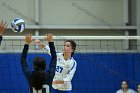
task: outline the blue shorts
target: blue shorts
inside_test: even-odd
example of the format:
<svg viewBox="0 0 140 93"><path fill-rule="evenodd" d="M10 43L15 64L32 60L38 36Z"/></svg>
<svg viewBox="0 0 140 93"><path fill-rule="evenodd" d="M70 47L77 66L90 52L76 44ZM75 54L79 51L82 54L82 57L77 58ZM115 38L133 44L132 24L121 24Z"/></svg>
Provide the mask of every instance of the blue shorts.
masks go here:
<svg viewBox="0 0 140 93"><path fill-rule="evenodd" d="M52 93L73 93L70 91L62 91L52 88Z"/></svg>

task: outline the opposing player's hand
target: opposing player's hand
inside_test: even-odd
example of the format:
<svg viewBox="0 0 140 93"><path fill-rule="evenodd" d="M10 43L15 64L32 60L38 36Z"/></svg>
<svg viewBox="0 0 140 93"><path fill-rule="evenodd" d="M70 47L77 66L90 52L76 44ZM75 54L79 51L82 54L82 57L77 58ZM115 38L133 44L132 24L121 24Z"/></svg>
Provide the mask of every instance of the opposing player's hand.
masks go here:
<svg viewBox="0 0 140 93"><path fill-rule="evenodd" d="M7 22L3 23L3 19L2 22L0 24L0 35L2 35L8 25L5 23Z"/></svg>
<svg viewBox="0 0 140 93"><path fill-rule="evenodd" d="M47 33L49 34L46 34L45 38L44 36L45 40L47 40L48 42L52 42L53 38L53 35L51 33Z"/></svg>
<svg viewBox="0 0 140 93"><path fill-rule="evenodd" d="M32 41L32 35L29 33L28 33L25 38L26 45L27 43L29 45Z"/></svg>

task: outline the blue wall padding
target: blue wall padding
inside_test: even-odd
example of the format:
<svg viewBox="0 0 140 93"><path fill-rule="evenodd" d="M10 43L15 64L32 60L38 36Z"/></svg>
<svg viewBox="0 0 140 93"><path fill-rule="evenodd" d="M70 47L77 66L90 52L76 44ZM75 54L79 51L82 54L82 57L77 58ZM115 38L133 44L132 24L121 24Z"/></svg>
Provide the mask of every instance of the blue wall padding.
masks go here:
<svg viewBox="0 0 140 93"><path fill-rule="evenodd" d="M137 84L140 83L140 54L136 53L88 53L83 53L79 54L75 54L74 58L77 62L77 69L72 82L73 84L73 93L114 93L117 91L116 90L120 89L121 84L120 86L122 80L127 80L130 88L136 89ZM2 53L4 54L0 54L0 93L28 93L28 85L26 80L22 72L20 62L20 54L6 54ZM31 70L33 69L32 65L32 61L34 57L39 56L45 57L49 65L49 62L51 57L49 55L45 54L29 54L27 58L28 64Z"/></svg>

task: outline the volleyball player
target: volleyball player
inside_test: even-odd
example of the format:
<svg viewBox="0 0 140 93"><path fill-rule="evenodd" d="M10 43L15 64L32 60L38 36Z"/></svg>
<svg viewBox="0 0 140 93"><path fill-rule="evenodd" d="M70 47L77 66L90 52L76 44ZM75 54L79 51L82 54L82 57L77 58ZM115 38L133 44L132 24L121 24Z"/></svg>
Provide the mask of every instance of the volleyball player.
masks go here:
<svg viewBox="0 0 140 93"><path fill-rule="evenodd" d="M28 51L29 45L32 41L32 37L31 34L27 34L25 40L26 44L24 46L23 51L21 57L21 64L23 72L29 84L30 89L30 93L50 93L49 91L49 87L52 83L54 75L55 75L56 65L57 58L55 49L54 44L54 42L52 42L53 36L52 34L47 34L45 38L48 42L49 43L50 51L52 57L51 58L51 62L49 68L49 69L46 73L45 71L46 67L46 63L44 58L40 57L36 57L33 62L34 71L30 71L28 67L26 59Z"/></svg>
<svg viewBox="0 0 140 93"><path fill-rule="evenodd" d="M57 53L57 63L56 70L52 85L53 89L52 88L52 93L72 93L72 86L71 82L73 77L76 70L77 63L76 62L73 57L76 47L76 43L72 40L67 40L66 42L65 40L63 52L61 53ZM38 45L42 48L48 49L44 47L46 46L40 41L38 41Z"/></svg>
<svg viewBox="0 0 140 93"><path fill-rule="evenodd" d="M5 30L8 25L6 25L6 21L4 24L3 22L3 20L0 24L0 45L3 37L2 36Z"/></svg>

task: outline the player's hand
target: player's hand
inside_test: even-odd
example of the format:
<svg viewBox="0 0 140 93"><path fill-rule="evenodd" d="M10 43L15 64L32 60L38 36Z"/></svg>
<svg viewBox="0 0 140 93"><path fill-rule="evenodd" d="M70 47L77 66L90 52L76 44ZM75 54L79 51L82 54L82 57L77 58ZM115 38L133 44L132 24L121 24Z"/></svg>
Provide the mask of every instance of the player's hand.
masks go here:
<svg viewBox="0 0 140 93"><path fill-rule="evenodd" d="M64 81L62 80L55 80L57 81L53 81L52 84L64 84Z"/></svg>
<svg viewBox="0 0 140 93"><path fill-rule="evenodd" d="M51 33L47 33L49 34L46 34L45 38L44 36L45 40L47 40L48 42L52 42L53 38L53 35Z"/></svg>
<svg viewBox="0 0 140 93"><path fill-rule="evenodd" d="M7 22L3 23L3 19L2 22L0 24L0 35L2 35L8 25L5 23Z"/></svg>
<svg viewBox="0 0 140 93"><path fill-rule="evenodd" d="M40 48L44 48L45 46L42 41L38 40L40 39L35 39L35 44L37 44Z"/></svg>
<svg viewBox="0 0 140 93"><path fill-rule="evenodd" d="M28 33L25 38L26 45L27 43L29 45L32 41L32 35L29 33Z"/></svg>

